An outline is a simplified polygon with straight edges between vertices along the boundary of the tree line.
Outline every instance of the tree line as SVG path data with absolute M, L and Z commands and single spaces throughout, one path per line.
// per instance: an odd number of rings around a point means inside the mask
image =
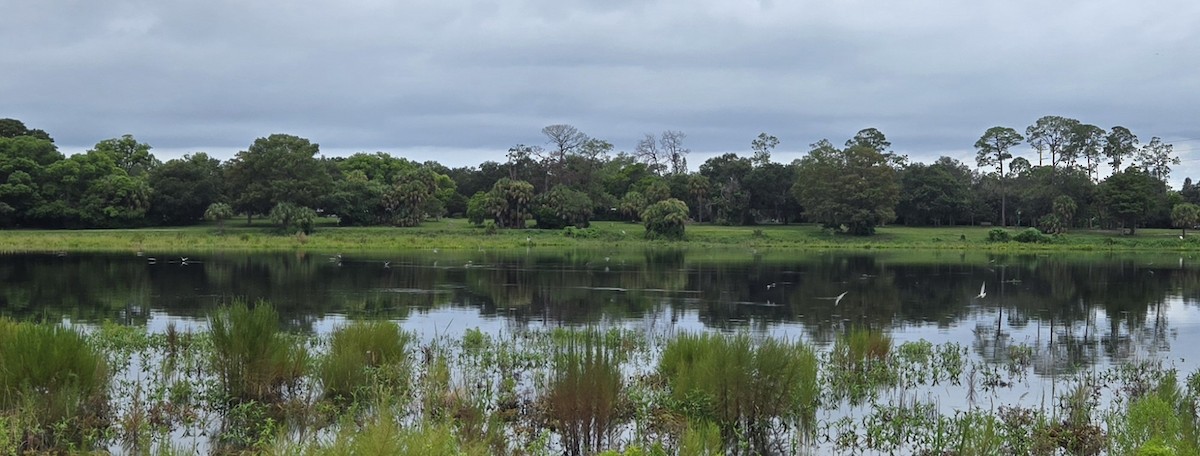
M 433 161 L 420 163 L 381 152 L 338 157 L 322 157 L 318 144 L 294 135 L 276 134 L 257 139 L 224 163 L 201 152 L 162 162 L 151 153 L 152 147 L 129 135 L 100 141 L 85 153 L 65 157 L 46 131 L 28 128 L 17 119 L 0 119 L 0 228 L 104 228 L 194 224 L 203 220 L 266 217 L 286 232 L 310 231 L 317 216 L 336 217 L 341 225 L 414 226 L 436 217 L 464 216 L 476 224 L 523 229 L 531 219 L 538 228 L 586 227 L 591 220 L 643 221 L 652 232 L 671 237 L 680 235 L 686 221 L 735 225 L 811 222 L 835 231 L 864 235 L 889 222 L 916 226 L 978 224 L 1033 226 L 1054 234 L 1076 227 L 1134 228 L 1195 225 L 1200 214 L 1200 190 L 1188 178 L 1177 192 L 1166 186 L 1172 165 L 1180 163 L 1171 146 L 1155 136 L 1143 144 L 1129 129 L 1119 126 L 1106 129 L 1061 116 L 1044 116 L 1020 133 L 1014 128 L 999 126 L 987 129 L 975 144 L 976 168 L 947 156 L 930 163 L 912 162 L 894 151 L 883 132 L 867 127 L 840 146 L 821 139 L 801 158 L 785 165 L 770 158 L 780 139 L 765 133 L 751 140 L 746 155 L 728 153 L 705 160 L 694 173 L 688 169 L 686 135 L 678 130 L 645 135 L 632 152 L 615 152 L 613 145 L 562 123 L 543 128 L 544 143 L 510 147 L 504 162 L 486 161 L 476 166 L 450 168 Z M 1026 143 L 1039 155 L 1037 164 L 1010 151 Z M 1111 167 L 1111 174 L 1101 180 L 1101 166 Z

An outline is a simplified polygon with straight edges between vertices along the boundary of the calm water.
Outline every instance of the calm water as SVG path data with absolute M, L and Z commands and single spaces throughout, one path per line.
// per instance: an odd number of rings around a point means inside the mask
M 216 306 L 237 299 L 270 301 L 278 308 L 289 330 L 325 332 L 347 318 L 390 318 L 428 337 L 476 327 L 494 332 L 563 325 L 616 325 L 653 331 L 714 330 L 797 337 L 825 346 L 850 327 L 882 329 L 898 341 L 921 339 L 965 343 L 982 359 L 1002 357 L 1011 343 L 1054 348 L 1041 352 L 1035 372 L 1044 375 L 1153 356 L 1190 372 L 1200 354 L 1200 258 L 1176 255 L 1002 255 L 950 252 L 823 253 L 691 250 L 533 250 L 509 251 L 415 251 L 361 254 L 311 253 L 250 254 L 228 253 L 169 256 L 154 254 L 29 254 L 0 256 L 0 314 L 23 319 L 66 320 L 85 323 L 109 320 L 161 330 L 171 321 L 183 327 L 204 325 L 206 315 Z M 839 304 L 832 298 L 846 292 Z

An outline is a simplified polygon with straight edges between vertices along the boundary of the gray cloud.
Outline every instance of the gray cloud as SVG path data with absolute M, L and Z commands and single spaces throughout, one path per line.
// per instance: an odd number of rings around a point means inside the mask
M 698 158 L 724 151 L 745 151 L 756 133 L 766 130 L 784 141 L 777 158 L 796 156 L 821 137 L 839 143 L 865 126 L 884 130 L 899 151 L 925 162 L 945 153 L 973 164 L 972 144 L 987 127 L 1000 124 L 1021 130 L 1044 114 L 1066 115 L 1101 126 L 1126 125 L 1145 140 L 1157 135 L 1175 143 L 1186 161 L 1174 176 L 1200 169 L 1192 156 L 1200 128 L 1194 123 L 1200 90 L 1193 63 L 1200 59 L 1199 4 L 1179 0 L 1139 4 L 1111 1 L 881 1 L 797 2 L 728 0 L 592 1 L 313 1 L 7 2 L 0 37 L 8 45 L 0 57 L 0 117 L 14 117 L 50 132 L 65 149 L 84 149 L 102 139 L 130 132 L 160 151 L 228 151 L 246 147 L 254 138 L 281 131 L 308 137 L 330 152 L 383 150 L 399 154 L 428 154 L 452 166 L 500 159 L 511 144 L 540 142 L 541 126 L 568 122 L 627 151 L 646 131 L 683 130 Z

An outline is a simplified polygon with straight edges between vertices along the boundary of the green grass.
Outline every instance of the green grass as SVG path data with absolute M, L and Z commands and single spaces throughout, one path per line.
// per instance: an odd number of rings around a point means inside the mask
M 746 335 L 731 336 L 684 333 L 671 340 L 664 349 L 658 365 L 658 373 L 667 380 L 674 409 L 690 420 L 715 423 L 719 427 L 727 448 L 731 450 L 740 442 L 746 442 L 757 452 L 767 452 L 773 443 L 768 429 L 775 419 L 794 424 L 801 430 L 811 430 L 819 392 L 817 384 L 817 356 L 804 344 L 768 339 L 756 343 Z
M 561 337 L 566 342 L 560 345 L 554 357 L 554 374 L 545 398 L 547 418 L 562 432 L 566 454 L 592 454 L 610 444 L 614 429 L 621 421 L 620 405 L 622 401 L 622 380 L 619 353 L 604 340 L 604 334 L 594 330 L 581 330 L 572 337 Z
M 250 308 L 243 302 L 236 302 L 232 305 L 220 309 L 209 318 L 213 349 L 213 362 L 226 399 L 234 404 L 247 402 L 274 403 L 282 400 L 286 390 L 295 386 L 305 372 L 307 360 L 307 351 L 278 330 L 278 314 L 269 304 L 260 302 Z
M 372 395 L 372 384 L 402 394 L 408 385 L 410 369 L 408 351 L 413 335 L 402 331 L 396 323 L 388 321 L 358 321 L 340 328 L 331 335 L 329 351 L 320 362 L 319 374 L 326 396 L 342 400 L 366 398 Z
M 1064 235 L 1052 237 L 1049 243 L 987 242 L 990 227 L 916 227 L 888 226 L 879 228 L 875 236 L 861 237 L 828 233 L 814 225 L 723 226 L 706 224 L 688 224 L 685 241 L 656 241 L 644 239 L 642 225 L 622 222 L 594 222 L 585 236 L 566 235 L 568 231 L 530 229 L 498 230 L 493 234 L 462 219 L 444 219 L 409 228 L 383 227 L 335 227 L 326 220 L 314 233 L 305 236 L 276 234 L 273 227 L 259 223 L 248 226 L 242 222 L 231 222 L 221 234 L 213 223 L 188 227 L 109 230 L 10 230 L 0 232 L 0 252 L 35 251 L 149 251 L 164 252 L 309 250 L 340 251 L 428 249 L 514 249 L 548 247 L 579 247 L 610 248 L 619 246 L 743 247 L 757 249 L 909 249 L 980 250 L 997 252 L 1050 251 L 1161 251 L 1200 250 L 1200 234 L 1180 241 L 1178 229 L 1142 229 L 1131 237 L 1113 230 L 1074 230 Z M 1010 234 L 1016 235 L 1020 230 L 1010 227 Z
M 109 378 L 108 366 L 103 356 L 74 330 L 51 325 L 23 322 L 18 324 L 0 318 L 0 430 L 5 430 L 14 424 L 26 430 L 19 436 L 6 432 L 0 440 L 13 444 L 20 440 L 20 445 L 31 450 L 45 450 L 53 448 L 87 447 L 90 431 L 106 427 L 109 421 L 107 389 Z

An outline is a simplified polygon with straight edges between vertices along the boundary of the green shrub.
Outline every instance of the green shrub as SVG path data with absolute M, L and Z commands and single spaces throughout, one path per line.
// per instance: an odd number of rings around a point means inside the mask
M 534 198 L 532 208 L 533 216 L 537 222 L 537 229 L 559 229 L 570 226 L 585 228 L 589 226 L 593 204 L 591 199 L 586 193 L 568 188 L 560 185 L 547 192 L 540 194 Z
M 226 399 L 234 403 L 253 401 L 272 403 L 280 400 L 287 389 L 296 385 L 303 375 L 308 356 L 306 350 L 278 331 L 278 315 L 269 304 L 261 301 L 252 308 L 239 301 L 230 306 L 221 308 L 209 318 L 213 350 L 212 361 Z
M 408 347 L 412 339 L 412 334 L 401 331 L 398 325 L 389 321 L 359 321 L 340 328 L 331 335 L 329 352 L 322 360 L 319 367 L 320 378 L 327 396 L 344 399 L 365 395 L 371 385 L 388 388 L 402 388 L 408 385 L 409 371 Z
M 688 218 L 689 210 L 686 204 L 678 199 L 671 198 L 651 204 L 640 214 L 646 230 L 644 235 L 650 239 L 667 239 L 678 240 L 684 237 L 685 224 Z
M 1011 239 L 1009 232 L 1007 230 L 1000 228 L 994 228 L 989 230 L 987 238 L 988 242 L 1009 242 Z
M 317 216 L 316 212 L 313 209 L 285 202 L 276 205 L 269 213 L 268 218 L 276 225 L 279 232 L 287 234 L 302 232 L 306 234 L 312 233 Z
M 1024 243 L 1048 243 L 1053 239 L 1035 228 L 1027 228 L 1016 235 L 1012 239 L 1017 242 Z
M 26 426 L 21 431 L 22 444 L 32 450 L 47 450 L 74 447 L 87 444 L 84 440 L 92 430 L 107 427 L 109 416 L 107 392 L 109 369 L 104 357 L 94 349 L 74 330 L 47 324 L 17 323 L 0 318 L 0 416 L 11 414 L 18 419 L 6 425 Z

